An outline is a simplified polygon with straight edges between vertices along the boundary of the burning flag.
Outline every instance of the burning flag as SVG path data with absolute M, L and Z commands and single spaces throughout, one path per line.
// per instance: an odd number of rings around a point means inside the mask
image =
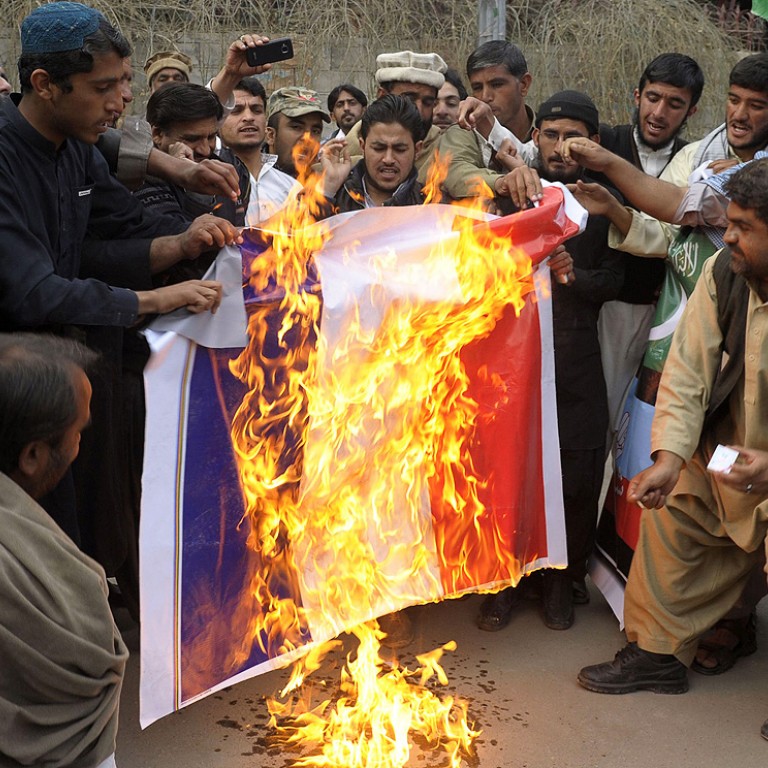
M 342 632 L 409 605 L 502 588 L 536 568 L 566 564 L 555 403 L 548 271 L 531 267 L 579 229 L 582 213 L 561 189 L 549 188 L 542 207 L 513 216 L 485 221 L 469 210 L 438 205 L 364 210 L 308 227 L 252 238 L 241 248 L 249 279 L 243 313 L 239 252 L 220 253 L 216 276 L 229 269 L 227 306 L 213 318 L 195 317 L 152 339 L 154 355 L 146 373 L 147 424 L 141 542 L 142 594 L 142 725 L 230 684 L 289 663 Z M 425 659 L 426 666 L 440 677 L 438 660 Z M 247 344 L 242 323 L 247 314 Z

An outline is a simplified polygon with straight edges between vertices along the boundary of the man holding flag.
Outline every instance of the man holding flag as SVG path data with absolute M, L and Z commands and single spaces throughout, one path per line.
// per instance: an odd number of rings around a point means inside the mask
M 597 323 L 602 303 L 618 296 L 624 274 L 623 256 L 608 246 L 609 219 L 601 216 L 590 216 L 585 231 L 568 242 L 574 265 L 573 279 L 553 286 L 553 317 L 557 406 L 569 566 L 566 570 L 547 569 L 543 574 L 543 611 L 546 627 L 559 630 L 569 629 L 574 621 L 574 590 L 579 595 L 588 595 L 584 584 L 588 558 L 593 548 L 605 456 L 605 437 L 608 420 L 607 398 L 600 356 Z M 581 167 L 564 161 L 562 148 L 567 139 L 578 138 L 598 140 L 598 111 L 589 97 L 577 91 L 560 91 L 542 103 L 537 113 L 533 141 L 538 150 L 536 168 L 542 179 L 552 182 L 574 182 L 584 176 Z M 477 624 L 482 630 L 494 631 L 505 627 L 520 596 L 520 589 L 509 589 L 488 598 L 481 609 Z M 524 165 L 511 172 L 508 177 L 513 200 L 519 208 L 525 206 L 527 197 L 539 199 L 540 195 L 530 191 L 535 187 L 539 189 L 537 173 Z

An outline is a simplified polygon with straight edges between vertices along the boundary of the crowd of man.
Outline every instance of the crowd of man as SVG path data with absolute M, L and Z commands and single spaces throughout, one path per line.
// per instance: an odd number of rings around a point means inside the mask
M 577 679 L 590 691 L 621 693 L 640 689 L 679 694 L 688 688 L 687 667 L 723 671 L 755 647 L 754 606 L 765 590 L 743 596 L 764 564 L 768 523 L 768 431 L 765 426 L 768 277 L 768 161 L 758 154 L 768 145 L 768 54 L 747 55 L 731 71 L 723 124 L 695 143 L 680 138 L 704 88 L 704 74 L 692 57 L 664 52 L 648 63 L 634 92 L 635 118 L 629 125 L 605 126 L 588 94 L 568 89 L 550 95 L 535 110 L 525 101 L 533 78 L 521 49 L 505 40 L 481 44 L 466 60 L 467 85 L 437 52 L 382 52 L 376 59 L 374 98 L 343 82 L 324 99 L 306 84 L 266 91 L 260 77 L 270 66 L 250 66 L 246 53 L 268 39 L 248 32 L 230 44 L 222 70 L 205 86 L 191 82 L 194 61 L 178 51 L 155 52 L 143 66 L 150 94 L 144 116 L 125 118 L 133 74 L 129 42 L 99 12 L 76 2 L 42 4 L 22 22 L 17 94 L 0 67 L 0 505 L 5 582 L 0 592 L 0 754 L 7 765 L 113 766 L 117 709 L 126 651 L 109 612 L 107 575 L 116 578 L 124 604 L 138 621 L 138 535 L 144 419 L 142 372 L 149 351 L 141 331 L 148 317 L 173 311 L 216 312 L 222 285 L 205 276 L 220 247 L 241 242 L 240 228 L 262 225 L 301 193 L 309 173 L 322 173 L 323 216 L 373 207 L 423 205 L 427 175 L 435 162 L 447 162 L 442 200 L 482 197 L 493 212 L 512 213 L 539 201 L 543 182 L 566 183 L 590 213 L 586 229 L 550 258 L 558 421 L 569 564 L 485 598 L 476 622 L 487 632 L 505 628 L 524 592 L 539 594 L 546 626 L 563 631 L 574 623 L 574 605 L 588 601 L 587 565 L 595 540 L 598 502 L 614 420 L 643 354 L 668 251 L 682 235 L 710 258 L 679 325 L 660 384 L 649 466 L 630 485 L 630 498 L 646 506 L 627 592 L 625 619 L 629 643 L 612 662 L 583 669 Z M 734 446 L 739 458 L 728 472 L 706 468 L 718 444 Z M 404 618 L 390 617 L 391 642 L 408 642 Z M 714 626 L 719 633 L 705 656 L 697 656 L 698 640 Z

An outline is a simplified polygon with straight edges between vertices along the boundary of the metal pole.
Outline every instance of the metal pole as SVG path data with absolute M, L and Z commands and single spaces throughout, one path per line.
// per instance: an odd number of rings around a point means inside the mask
M 478 0 L 478 45 L 491 40 L 501 40 L 506 39 L 506 0 Z

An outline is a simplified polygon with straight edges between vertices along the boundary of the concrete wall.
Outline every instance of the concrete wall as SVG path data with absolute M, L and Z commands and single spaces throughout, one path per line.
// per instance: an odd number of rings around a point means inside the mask
M 299 85 L 315 88 L 323 98 L 339 83 L 350 82 L 371 96 L 375 91 L 373 76 L 376 55 L 384 50 L 421 49 L 419 43 L 402 38 L 389 47 L 385 42 L 351 38 L 323 41 L 307 35 L 293 35 L 295 59 L 277 64 L 262 79 L 268 92 L 287 85 Z M 583 46 L 568 53 L 560 46 L 551 50 L 525 45 L 526 58 L 535 78 L 527 101 L 534 107 L 553 92 L 565 87 L 585 90 L 595 99 L 603 120 L 613 123 L 628 122 L 632 115 L 632 92 L 640 73 L 633 74 L 626 83 L 616 82 L 615 74 L 606 69 L 595 75 L 597 65 Z M 174 47 L 191 56 L 196 64 L 192 80 L 204 83 L 214 75 L 222 65 L 227 47 L 234 38 L 232 34 L 204 33 L 187 33 L 174 41 L 155 33 L 151 51 L 146 40 L 132 39 L 135 50 L 133 59 L 136 76 L 134 83 L 135 99 L 128 112 L 135 114 L 143 114 L 147 96 L 142 66 L 150 52 Z M 707 72 L 707 84 L 698 112 L 689 122 L 687 136 L 692 139 L 700 137 L 723 121 L 728 72 L 736 59 L 723 61 L 721 67 Z M 0 29 L 0 59 L 4 64 L 14 86 L 18 87 L 15 63 L 18 55 L 18 30 Z M 450 65 L 461 70 L 465 54 L 450 50 L 437 48 Z
M 380 44 L 372 45 L 366 41 L 350 39 L 336 43 L 309 41 L 306 36 L 293 36 L 295 59 L 277 64 L 262 79 L 268 92 L 280 87 L 298 85 L 315 88 L 324 98 L 340 82 L 350 82 L 371 95 L 374 89 L 375 56 L 382 50 Z M 188 34 L 174 42 L 172 46 L 192 57 L 195 64 L 192 81 L 204 83 L 214 76 L 223 63 L 227 48 L 234 38 L 230 35 L 210 34 Z M 136 72 L 134 83 L 135 100 L 131 111 L 142 112 L 146 101 L 146 84 L 141 66 L 151 52 L 144 41 L 133 39 L 134 52 L 133 61 Z M 18 88 L 16 65 L 18 54 L 18 32 L 6 30 L 0 32 L 0 62 L 4 63 L 14 88 Z M 163 40 L 153 50 L 173 47 Z

